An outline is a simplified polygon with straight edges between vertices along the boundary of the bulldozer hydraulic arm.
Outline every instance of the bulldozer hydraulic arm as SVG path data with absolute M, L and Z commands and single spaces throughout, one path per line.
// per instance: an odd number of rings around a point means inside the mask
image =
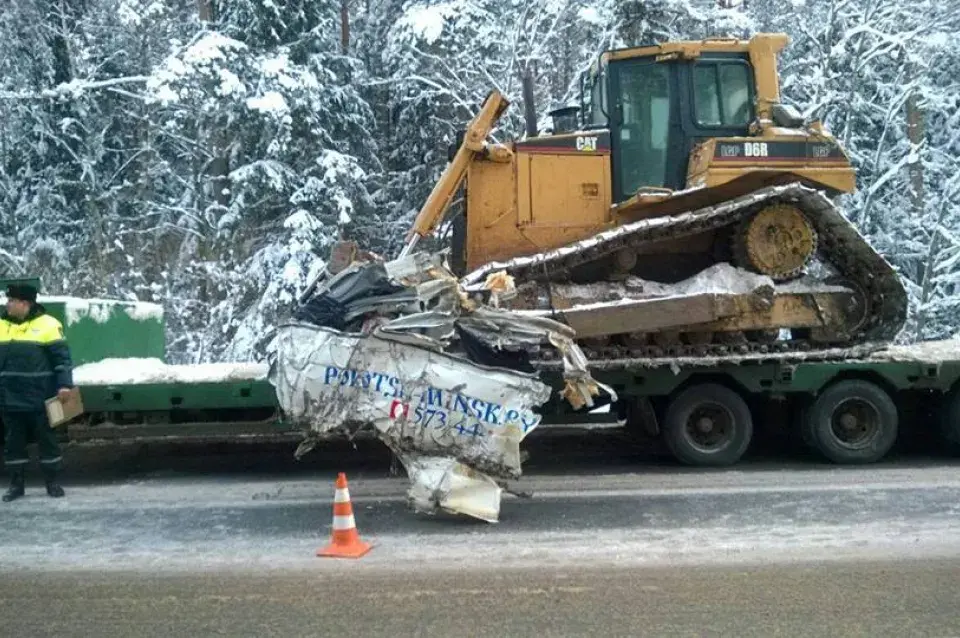
M 425 237 L 434 231 L 441 221 L 451 199 L 463 181 L 470 161 L 478 154 L 484 151 L 486 138 L 499 118 L 509 105 L 508 99 L 494 89 L 487 97 L 481 109 L 468 125 L 463 141 L 452 160 L 443 173 L 423 206 L 406 238 L 406 244 L 400 256 L 408 255 L 420 238 Z

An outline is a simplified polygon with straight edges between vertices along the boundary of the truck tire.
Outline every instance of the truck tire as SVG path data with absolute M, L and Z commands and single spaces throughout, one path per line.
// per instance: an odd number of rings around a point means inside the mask
M 733 465 L 743 456 L 752 440 L 753 430 L 752 416 L 749 408 L 739 394 L 722 385 L 708 383 L 689 387 L 676 396 L 668 406 L 662 425 L 664 440 L 668 448 L 677 460 L 688 465 L 705 467 L 710 466 L 716 467 Z
M 887 454 L 897 439 L 899 418 L 897 408 L 887 392 L 877 385 L 868 381 L 858 380 L 845 380 L 830 386 L 817 397 L 807 412 L 807 431 L 818 451 L 829 460 L 838 464 L 864 464 L 876 462 Z
M 946 442 L 953 448 L 960 446 L 960 388 L 956 388 L 946 396 L 941 408 L 939 428 L 941 435 Z
M 810 421 L 808 417 L 810 406 L 810 401 L 800 401 L 794 407 L 791 416 L 791 426 L 795 431 L 799 437 L 804 450 L 819 454 L 810 425 Z

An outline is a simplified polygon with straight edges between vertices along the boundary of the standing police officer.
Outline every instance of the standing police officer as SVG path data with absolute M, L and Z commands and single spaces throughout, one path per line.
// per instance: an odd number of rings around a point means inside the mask
M 4 463 L 11 476 L 11 486 L 1 499 L 6 503 L 24 495 L 24 473 L 29 460 L 27 452 L 27 436 L 32 432 L 39 448 L 40 465 L 44 475 L 47 493 L 52 497 L 63 497 L 64 491 L 57 480 L 62 460 L 56 432 L 49 424 L 44 401 L 55 396 L 67 400 L 72 384 L 72 361 L 60 322 L 48 314 L 42 305 L 37 303 L 38 288 L 28 282 L 8 285 L 6 311 L 0 315 L 0 414 L 5 430 Z

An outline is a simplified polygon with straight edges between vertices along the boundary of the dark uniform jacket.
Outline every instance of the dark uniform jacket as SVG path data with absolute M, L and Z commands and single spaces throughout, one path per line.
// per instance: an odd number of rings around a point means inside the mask
M 72 387 L 72 361 L 60 322 L 46 313 L 42 305 L 36 303 L 26 319 L 21 321 L 8 316 L 5 310 L 0 315 L 0 411 L 41 411 L 45 409 L 44 402 L 57 394 L 58 389 Z

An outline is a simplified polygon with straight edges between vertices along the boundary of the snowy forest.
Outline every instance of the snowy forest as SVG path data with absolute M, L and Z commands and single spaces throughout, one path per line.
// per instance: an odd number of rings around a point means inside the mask
M 960 331 L 960 55 L 949 38 L 960 29 L 960 14 L 952 4 L 927 0 L 218 0 L 35 0 L 7 3 L 0 19 L 0 273 L 6 276 L 40 275 L 48 293 L 160 302 L 166 309 L 169 362 L 260 359 L 275 323 L 320 268 L 337 238 L 350 239 L 392 257 L 446 162 L 448 146 L 494 86 L 514 103 L 497 132 L 499 140 L 522 134 L 521 75 L 528 68 L 536 79 L 536 100 L 541 118 L 555 105 L 576 102 L 579 75 L 603 49 L 660 41 L 783 31 L 792 38 L 781 59 L 783 99 L 808 117 L 820 118 L 847 149 L 859 173 L 858 191 L 841 200 L 851 220 L 899 270 L 911 294 L 911 315 L 901 340 L 949 337 Z

